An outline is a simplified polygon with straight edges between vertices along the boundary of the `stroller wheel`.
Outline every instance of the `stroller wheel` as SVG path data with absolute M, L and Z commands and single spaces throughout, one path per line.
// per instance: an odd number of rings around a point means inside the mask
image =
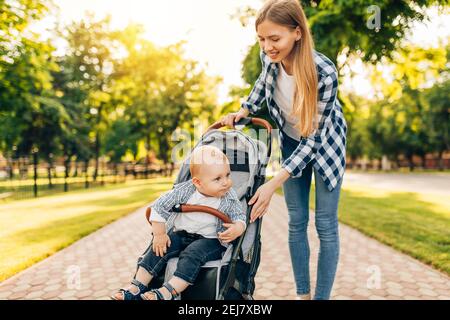
M 241 293 L 237 290 L 235 288 L 231 287 L 228 291 L 224 298 L 224 300 L 245 300 Z

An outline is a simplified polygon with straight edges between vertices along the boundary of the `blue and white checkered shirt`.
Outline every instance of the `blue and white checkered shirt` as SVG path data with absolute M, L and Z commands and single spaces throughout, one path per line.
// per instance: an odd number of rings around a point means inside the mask
M 191 179 L 174 185 L 173 189 L 160 196 L 151 206 L 163 219 L 167 221 L 167 224 L 172 225 L 175 218 L 179 213 L 172 211 L 172 208 L 176 205 L 181 204 L 185 204 L 194 193 L 196 188 Z M 233 188 L 231 188 L 224 196 L 220 198 L 220 203 L 217 210 L 222 212 L 230 218 L 232 222 L 241 221 L 246 227 L 246 213 L 240 201 L 236 192 Z M 225 231 L 226 230 L 221 219 L 217 219 L 218 221 L 216 229 L 217 233 Z M 229 246 L 221 241 L 220 241 L 225 246 Z
M 314 60 L 317 66 L 318 78 L 318 128 L 308 137 L 302 137 L 292 155 L 282 163 L 282 168 L 286 169 L 292 177 L 300 177 L 307 164 L 312 161 L 314 166 L 318 171 L 330 191 L 334 189 L 343 176 L 345 168 L 345 153 L 347 125 L 343 115 L 342 108 L 337 98 L 338 82 L 337 70 L 333 62 L 321 53 L 314 51 Z M 279 129 L 283 128 L 285 120 L 281 115 L 280 109 L 273 98 L 277 75 L 279 71 L 278 63 L 272 63 L 269 57 L 261 49 L 260 54 L 262 65 L 262 70 L 247 99 L 241 106 L 253 114 L 260 110 L 265 99 L 267 103 L 269 113 Z M 280 129 L 280 137 L 282 143 L 284 138 L 283 133 Z

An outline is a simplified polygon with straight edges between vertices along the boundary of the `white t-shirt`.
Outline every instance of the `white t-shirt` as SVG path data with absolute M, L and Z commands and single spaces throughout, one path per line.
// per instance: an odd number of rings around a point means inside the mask
M 285 70 L 281 62 L 279 64 L 279 72 L 277 76 L 276 83 L 274 91 L 274 100 L 279 107 L 281 112 L 281 116 L 286 120 L 283 126 L 283 130 L 286 134 L 295 139 L 300 140 L 300 135 L 294 126 L 298 123 L 298 118 L 289 115 L 292 111 L 295 88 L 295 79 L 293 75 L 288 75 Z
M 202 212 L 191 212 L 187 213 L 182 213 L 177 216 L 174 221 L 174 230 L 184 230 L 190 233 L 200 234 L 206 238 L 217 238 L 217 228 L 218 218 L 212 215 Z M 202 205 L 218 209 L 221 201 L 221 198 L 205 196 L 196 190 L 188 200 L 186 204 L 198 205 Z M 152 208 L 150 221 L 165 222 L 167 221 L 162 217 Z

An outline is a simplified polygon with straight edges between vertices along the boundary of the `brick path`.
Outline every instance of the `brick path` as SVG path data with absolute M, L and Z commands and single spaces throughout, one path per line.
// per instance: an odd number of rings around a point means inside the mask
M 135 262 L 140 253 L 146 248 L 149 237 L 149 228 L 144 219 L 144 209 L 141 209 L 103 228 L 0 284 L 0 299 L 106 299 L 116 289 L 128 283 L 135 269 Z M 335 283 L 332 294 L 332 299 L 441 299 L 450 300 L 450 277 L 431 268 L 368 237 L 353 229 L 341 224 L 340 228 L 341 246 L 341 254 Z M 256 279 L 255 299 L 295 299 L 295 291 L 287 243 L 287 211 L 283 198 L 275 193 L 269 212 L 264 221 L 262 236 L 263 246 L 261 263 Z M 311 252 L 311 277 L 313 291 L 316 273 L 318 242 L 314 226 L 314 220 L 311 216 L 309 232 Z

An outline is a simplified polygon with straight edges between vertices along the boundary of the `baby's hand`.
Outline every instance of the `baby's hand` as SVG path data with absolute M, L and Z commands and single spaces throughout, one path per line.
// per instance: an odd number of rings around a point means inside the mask
M 162 234 L 154 234 L 152 248 L 155 254 L 160 257 L 163 257 L 167 251 L 167 248 L 170 247 L 171 243 L 169 236 L 165 233 L 160 233 Z
M 226 243 L 228 243 L 234 240 L 241 235 L 245 231 L 243 223 L 237 221 L 233 223 L 229 224 L 230 223 L 225 223 L 222 225 L 228 229 L 224 232 L 218 233 L 219 239 Z

